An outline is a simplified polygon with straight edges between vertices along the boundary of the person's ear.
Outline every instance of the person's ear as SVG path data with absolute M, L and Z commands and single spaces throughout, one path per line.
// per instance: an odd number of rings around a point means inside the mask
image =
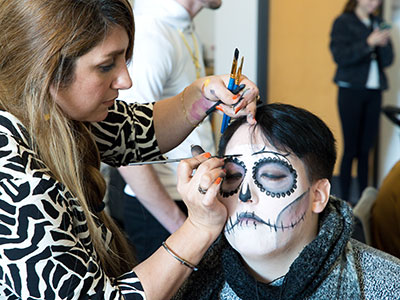
M 331 186 L 331 185 L 328 179 L 319 179 L 312 185 L 311 190 L 312 195 L 313 199 L 312 204 L 312 211 L 315 213 L 321 213 L 325 208 L 328 202 L 330 194 Z

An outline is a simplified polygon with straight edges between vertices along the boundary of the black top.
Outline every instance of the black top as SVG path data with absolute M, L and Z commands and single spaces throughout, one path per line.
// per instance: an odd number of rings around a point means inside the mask
M 390 40 L 386 46 L 373 49 L 367 44 L 367 38 L 372 31 L 372 25 L 369 29 L 354 13 L 344 13 L 335 20 L 331 33 L 330 49 L 334 59 L 337 64 L 337 70 L 334 79 L 335 83 L 342 82 L 349 83 L 351 88 L 366 88 L 366 83 L 368 78 L 370 63 L 373 57 L 376 56 L 379 68 L 380 89 L 384 90 L 388 88 L 387 78 L 382 70 L 393 63 L 393 57 L 392 44 Z M 371 24 L 380 24 L 383 20 L 379 17 L 370 15 Z
M 85 214 L 79 201 L 65 185 L 50 175 L 50 171 L 31 146 L 31 139 L 22 123 L 10 113 L 0 110 L 0 299 L 102 299 L 106 300 L 127 299 L 145 299 L 143 288 L 134 270 L 115 278 L 108 277 L 103 269 L 99 258 L 93 246 Z M 135 161 L 162 159 L 155 135 L 153 123 L 153 104 L 128 104 L 117 100 L 104 121 L 91 124 L 90 128 L 99 150 L 102 161 L 114 167 L 128 164 Z M 94 215 L 98 232 L 102 237 L 107 250 L 112 240 L 112 232 Z

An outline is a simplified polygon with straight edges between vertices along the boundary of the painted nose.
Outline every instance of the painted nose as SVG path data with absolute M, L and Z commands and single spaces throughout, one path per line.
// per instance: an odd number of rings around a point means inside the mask
M 246 202 L 251 199 L 251 194 L 249 184 L 246 185 L 246 188 L 244 184 L 243 184 L 240 190 L 239 197 L 240 201 L 245 202 Z

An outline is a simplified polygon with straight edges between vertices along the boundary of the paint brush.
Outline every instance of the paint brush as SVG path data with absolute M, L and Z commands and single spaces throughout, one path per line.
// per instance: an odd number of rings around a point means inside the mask
M 235 85 L 234 89 L 236 89 L 239 85 L 240 79 L 242 72 L 242 70 L 244 59 L 243 55 L 241 58 L 241 62 L 235 77 Z
M 230 78 L 228 85 L 228 89 L 231 91 L 234 90 L 234 86 L 236 77 L 236 71 L 239 54 L 239 50 L 236 48 L 235 47 L 234 56 L 231 69 Z
M 228 85 L 228 90 L 233 91 L 235 90 L 236 73 L 237 65 L 239 54 L 239 50 L 236 48 L 235 47 L 234 56 L 231 69 L 230 78 Z M 221 127 L 221 128 L 220 132 L 223 133 L 226 129 L 229 123 L 230 117 L 225 114 L 224 113 Z
M 241 62 L 237 72 L 235 75 L 233 90 L 234 91 L 236 91 L 238 89 L 242 70 L 244 59 L 243 55 L 241 58 Z M 221 128 L 221 133 L 223 133 L 225 131 L 229 124 L 231 117 L 224 115 L 224 116 Z M 239 110 L 241 109 L 236 109 L 235 111 L 235 115 Z M 239 101 L 233 106 L 235 107 L 239 102 Z
M 232 91 L 235 91 L 239 86 L 240 78 L 241 76 L 244 59 L 244 57 L 242 56 L 240 65 L 236 73 L 233 77 L 233 86 L 231 90 L 230 85 L 232 81 L 232 72 L 231 74 L 230 83 L 229 81 L 228 89 Z M 225 114 L 224 115 L 221 126 L 221 133 L 225 133 L 224 132 L 228 126 L 231 118 Z M 236 60 L 235 64 L 237 65 L 237 58 L 235 55 L 234 61 Z M 238 55 L 240 53 L 238 52 L 237 52 Z M 238 110 L 235 111 L 235 112 L 236 113 Z M 236 54 L 236 50 L 235 53 Z
M 187 159 L 194 157 L 188 157 L 184 158 L 169 159 L 163 160 L 150 161 L 142 162 L 137 162 L 128 164 L 128 166 L 141 165 L 161 164 L 172 163 L 177 162 L 181 162 L 179 161 Z M 216 156 L 212 156 L 209 158 L 224 158 L 224 159 L 242 156 L 242 154 L 231 154 L 233 155 Z

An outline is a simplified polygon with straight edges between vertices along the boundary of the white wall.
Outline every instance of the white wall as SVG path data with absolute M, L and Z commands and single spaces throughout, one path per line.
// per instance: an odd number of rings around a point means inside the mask
M 222 7 L 215 12 L 215 74 L 228 74 L 230 71 L 235 47 L 239 48 L 240 56 L 244 56 L 244 60 L 243 73 L 252 80 L 256 82 L 257 76 L 257 34 L 258 12 L 258 0 L 224 0 Z
M 215 38 L 215 17 L 216 11 L 209 9 L 202 9 L 198 15 L 194 19 L 195 27 L 198 34 L 203 44 L 204 49 L 203 53 L 203 57 L 207 60 L 212 64 L 214 60 Z
M 395 57 L 394 64 L 388 68 L 386 73 L 389 79 L 390 89 L 383 94 L 383 106 L 388 105 L 396 106 L 400 107 L 400 0 L 386 0 L 384 3 L 384 19 L 392 24 L 392 39 Z M 379 158 L 378 181 L 378 185 L 379 187 L 383 179 L 387 174 L 395 163 L 400 159 L 400 128 L 392 123 L 383 113 L 381 119 L 379 142 Z
M 230 72 L 234 51 L 237 46 L 240 52 L 240 57 L 244 56 L 243 74 L 255 82 L 257 78 L 257 34 L 258 12 L 258 0 L 224 0 L 222 6 L 217 10 L 203 9 L 195 19 L 196 30 L 205 46 L 206 58 L 214 57 L 214 74 L 227 74 Z

